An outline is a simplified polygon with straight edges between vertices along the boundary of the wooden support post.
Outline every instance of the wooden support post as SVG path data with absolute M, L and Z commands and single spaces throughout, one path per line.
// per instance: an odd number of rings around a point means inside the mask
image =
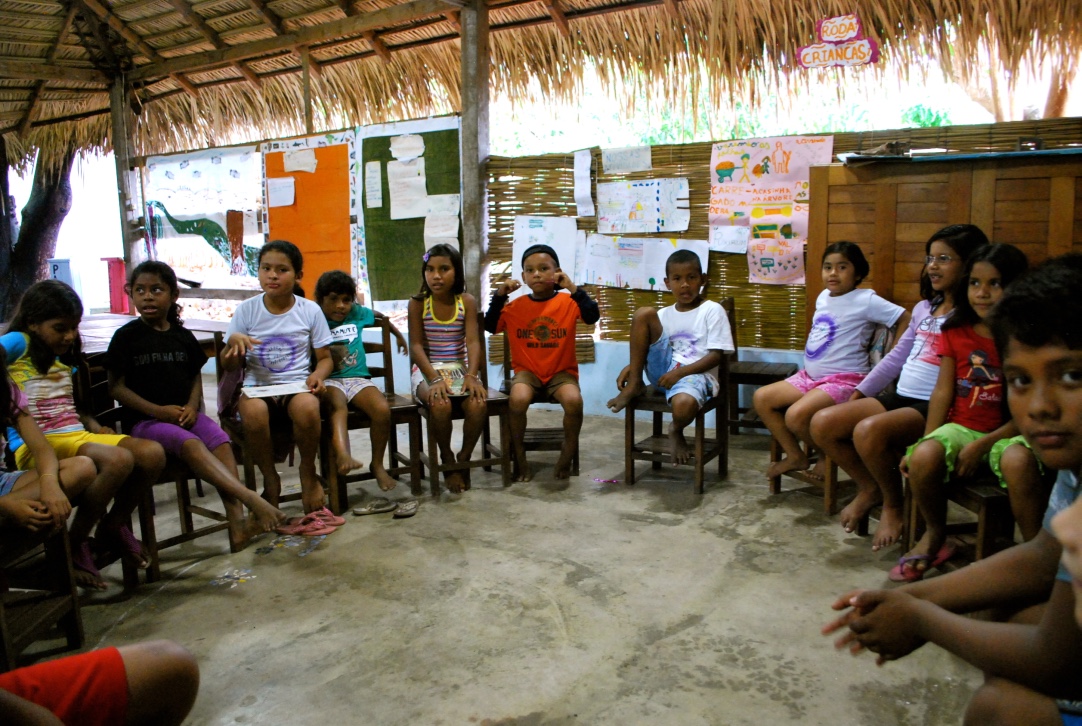
M 118 196 L 124 257 L 126 265 L 131 268 L 133 253 L 140 239 L 135 222 L 139 215 L 136 185 L 132 163 L 135 156 L 133 139 L 134 121 L 128 101 L 129 86 L 124 75 L 120 74 L 114 80 L 110 90 L 111 136 L 116 167 Z
M 484 0 L 472 0 L 461 10 L 461 70 L 462 116 L 461 131 L 462 217 L 463 228 L 462 251 L 467 289 L 483 296 L 482 278 L 482 265 L 487 252 L 486 160 L 489 154 L 489 68 L 490 64 L 488 8 Z
M 246 271 L 246 267 L 243 243 L 244 231 L 244 215 L 242 211 L 234 210 L 227 210 L 226 217 L 227 234 L 234 271 L 238 268 Z
M 310 135 L 314 133 L 314 128 L 311 87 L 310 50 L 308 46 L 301 46 L 299 50 L 301 59 L 304 118 L 306 133 Z

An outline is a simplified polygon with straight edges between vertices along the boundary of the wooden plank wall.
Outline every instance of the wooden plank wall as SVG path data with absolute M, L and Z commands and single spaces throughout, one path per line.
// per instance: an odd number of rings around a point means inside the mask
M 816 298 L 823 288 L 820 276 L 816 274 L 825 246 L 844 239 L 860 244 L 872 267 L 864 286 L 874 288 L 880 295 L 910 309 L 919 299 L 919 281 L 927 239 L 947 224 L 971 223 L 981 227 L 993 242 L 1010 243 L 1024 251 L 1032 264 L 1068 252 L 1082 252 L 1082 156 L 930 162 L 885 162 L 855 168 L 836 165 L 812 168 L 809 241 L 807 247 L 807 275 L 806 322 L 810 325 Z

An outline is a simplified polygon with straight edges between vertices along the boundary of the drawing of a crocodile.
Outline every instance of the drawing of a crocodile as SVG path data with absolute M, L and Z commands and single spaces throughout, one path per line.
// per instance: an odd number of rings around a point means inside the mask
M 182 234 L 190 234 L 202 237 L 226 262 L 231 268 L 233 262 L 228 238 L 224 229 L 218 224 L 210 219 L 204 218 L 189 220 L 179 220 L 173 217 L 160 202 L 150 200 L 149 204 L 160 210 L 177 233 Z M 248 246 L 243 246 L 247 275 L 256 276 L 258 268 L 258 250 Z

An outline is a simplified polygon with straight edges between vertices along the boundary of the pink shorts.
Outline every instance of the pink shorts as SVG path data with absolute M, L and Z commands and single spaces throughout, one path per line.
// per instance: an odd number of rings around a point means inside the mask
M 843 373 L 829 375 L 817 380 L 809 377 L 804 369 L 785 380 L 804 394 L 814 389 L 818 389 L 828 394 L 837 405 L 847 401 L 855 389 L 865 378 L 865 374 Z

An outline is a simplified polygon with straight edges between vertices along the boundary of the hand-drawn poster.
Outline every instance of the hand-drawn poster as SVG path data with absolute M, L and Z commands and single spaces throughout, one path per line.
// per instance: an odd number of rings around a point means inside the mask
M 664 231 L 686 231 L 690 220 L 688 179 L 684 178 L 672 178 L 598 184 L 598 232 L 603 234 L 654 233 Z
M 806 240 L 810 165 L 829 164 L 832 154 L 833 138 L 829 136 L 789 136 L 719 142 L 713 145 L 710 166 L 711 189 L 709 220 L 712 227 L 736 226 L 750 228 L 747 251 L 751 282 L 792 285 L 804 283 L 803 245 Z M 711 232 L 711 241 L 719 240 L 726 235 Z
M 602 162 L 602 169 L 604 174 L 618 174 L 652 170 L 652 153 L 650 145 L 633 147 L 614 148 L 601 150 Z
M 585 232 L 577 230 L 576 218 L 570 217 L 516 216 L 514 225 L 512 255 L 512 278 L 522 282 L 522 271 L 521 256 L 531 246 L 538 244 L 548 245 L 557 253 L 560 268 L 565 272 L 578 284 L 581 280 L 578 265 L 579 251 L 585 248 Z M 528 288 L 524 286 L 510 296 L 513 298 L 529 292 Z
M 263 242 L 259 221 L 263 192 L 262 156 L 254 145 L 204 150 L 166 156 L 154 156 L 147 159 L 144 178 L 147 220 L 146 233 L 147 257 L 168 262 L 182 278 L 206 282 L 216 276 L 255 275 L 256 265 L 255 256 Z M 238 249 L 232 249 L 227 234 L 227 212 L 231 210 L 241 212 L 243 217 L 243 241 Z
M 637 238 L 590 234 L 587 239 L 585 249 L 581 257 L 582 283 L 624 288 L 655 290 L 667 290 L 664 282 L 666 260 L 676 249 L 688 249 L 694 251 L 699 257 L 704 271 L 708 269 L 709 246 L 705 240 L 696 240 L 665 238 Z

